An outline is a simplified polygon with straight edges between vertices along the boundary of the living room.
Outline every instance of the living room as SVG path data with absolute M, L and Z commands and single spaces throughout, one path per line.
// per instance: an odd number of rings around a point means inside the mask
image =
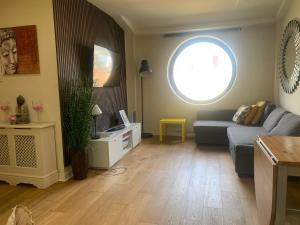
M 300 2 L 296 0 L 262 0 L 248 1 L 240 0 L 184 1 L 82 0 L 2 1 L 0 20 L 0 224 L 55 224 L 126 224 L 148 225 L 171 224 L 248 224 L 300 224 L 299 165 L 300 110 L 299 106 L 300 92 L 298 86 L 300 80 L 298 46 L 300 27 L 299 18 Z M 110 76 L 103 78 L 107 68 L 111 69 Z

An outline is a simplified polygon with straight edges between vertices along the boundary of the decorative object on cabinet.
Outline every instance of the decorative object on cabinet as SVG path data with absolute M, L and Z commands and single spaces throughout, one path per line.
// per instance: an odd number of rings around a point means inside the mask
M 94 168 L 103 168 L 108 169 L 111 167 L 123 157 L 131 150 L 137 146 L 141 141 L 141 123 L 131 123 L 129 127 L 124 127 L 123 129 L 111 132 L 107 131 L 100 133 L 100 139 L 93 139 L 89 141 L 88 149 L 89 167 Z
M 86 152 L 86 147 L 90 138 L 91 118 L 92 111 L 93 107 L 92 99 L 93 91 L 93 86 L 92 82 L 87 78 L 77 78 L 66 87 L 65 90 L 67 96 L 65 104 L 63 107 L 65 108 L 65 114 L 63 118 L 63 126 L 66 137 L 67 145 L 71 152 L 71 164 L 73 172 L 74 179 L 79 180 L 87 178 L 88 164 Z
M 130 125 L 130 123 L 125 111 L 126 110 L 119 110 L 119 113 L 123 122 L 123 124 L 126 126 L 124 127 L 129 127 Z
M 97 139 L 100 137 L 97 134 L 97 117 L 101 115 L 102 113 L 102 112 L 98 105 L 96 103 L 93 107 L 91 115 L 92 115 L 94 122 L 94 133 L 92 137 L 92 139 Z
M 299 137 L 281 136 L 260 136 L 256 139 L 254 154 L 254 169 L 255 191 L 258 214 L 260 225 L 286 225 L 286 215 L 292 215 L 299 214 L 299 209 L 291 209 L 287 207 L 287 194 L 288 178 L 289 176 L 298 177 L 300 176 L 300 144 Z
M 21 95 L 20 94 L 17 98 L 16 116 L 16 123 L 19 124 L 28 124 L 30 121 L 29 116 L 29 112 L 28 107 L 26 103 L 25 98 Z
M 26 26 L 7 28 L 0 28 L 0 47 L 1 51 L 5 53 L 0 55 L 0 75 L 25 74 L 39 74 L 40 72 L 37 36 L 37 30 L 35 25 L 29 25 L 31 26 Z
M 37 113 L 37 121 L 40 122 L 40 113 L 43 112 L 44 108 L 41 100 L 37 100 L 39 101 L 32 101 L 32 106 L 33 110 Z
M 149 76 L 152 72 L 152 70 L 149 64 L 148 60 L 144 60 L 146 59 L 142 60 L 140 65 L 139 72 L 139 73 L 141 77 L 141 97 L 142 115 L 142 137 L 144 138 L 148 138 L 153 136 L 153 134 L 151 133 L 145 133 L 144 130 L 144 109 L 143 92 L 143 80 L 144 78 Z
M 280 78 L 281 85 L 284 91 L 290 94 L 294 92 L 297 88 L 299 83 L 300 77 L 300 49 L 299 45 L 300 39 L 300 23 L 296 20 L 291 20 L 287 25 L 284 31 L 283 36 L 281 41 L 279 61 L 278 69 Z
M 32 184 L 39 188 L 46 188 L 54 183 L 58 182 L 58 175 L 56 157 L 54 125 L 54 123 L 36 123 L 11 125 L 7 123 L 0 123 L 0 179 L 7 182 L 12 185 L 16 185 L 20 183 L 25 183 Z
M 11 115 L 10 117 L 9 115 L 9 121 L 11 125 L 12 125 L 16 124 L 17 118 L 15 115 Z

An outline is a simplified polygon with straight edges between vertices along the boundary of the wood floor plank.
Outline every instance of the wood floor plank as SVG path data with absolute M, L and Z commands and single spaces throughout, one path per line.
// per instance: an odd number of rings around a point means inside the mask
M 80 182 L 72 180 L 62 183 L 58 183 L 45 190 L 40 190 L 28 185 L 23 185 L 15 187 L 0 182 L 0 224 L 5 224 L 13 206 L 17 204 L 26 204 L 33 212 L 34 219 L 37 225 L 55 225 L 59 224 L 70 225 L 181 225 L 257 225 L 257 212 L 255 204 L 253 178 L 240 178 L 236 175 L 228 150 L 224 147 L 203 146 L 197 147 L 191 139 L 182 144 L 177 140 L 168 139 L 161 145 L 156 137 L 151 139 L 146 139 L 110 170 L 90 170 L 88 178 Z M 295 219 L 291 218 L 292 223 Z

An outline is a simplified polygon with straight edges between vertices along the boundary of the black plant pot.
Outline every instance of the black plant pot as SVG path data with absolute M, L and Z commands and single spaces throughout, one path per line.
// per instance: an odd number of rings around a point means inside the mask
M 85 151 L 76 150 L 72 150 L 71 153 L 71 163 L 73 174 L 74 179 L 77 180 L 82 180 L 86 178 L 87 177 L 88 169 L 88 159 L 87 155 Z

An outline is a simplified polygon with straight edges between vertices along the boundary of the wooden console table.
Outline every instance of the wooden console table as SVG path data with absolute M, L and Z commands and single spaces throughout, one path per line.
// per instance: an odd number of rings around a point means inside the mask
M 284 225 L 286 220 L 286 214 L 298 214 L 300 211 L 297 209 L 288 209 L 286 203 L 288 179 L 289 176 L 300 177 L 300 137 L 269 136 L 261 136 L 256 140 L 254 154 L 254 169 L 256 201 L 259 217 L 260 225 Z

